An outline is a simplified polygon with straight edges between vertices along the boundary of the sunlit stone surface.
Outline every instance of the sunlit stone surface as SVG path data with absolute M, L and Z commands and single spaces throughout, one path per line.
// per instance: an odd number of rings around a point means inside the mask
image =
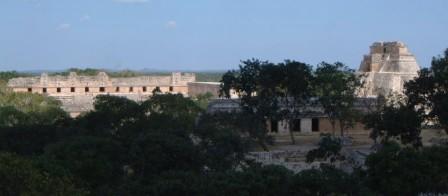
M 375 42 L 370 48 L 370 54 L 364 56 L 359 69 L 359 73 L 364 75 L 363 78 L 364 86 L 359 93 L 360 96 L 377 96 L 380 94 L 386 95 L 392 93 L 402 93 L 403 91 L 404 83 L 412 79 L 417 76 L 420 69 L 420 67 L 417 62 L 415 56 L 410 52 L 405 44 L 401 42 Z

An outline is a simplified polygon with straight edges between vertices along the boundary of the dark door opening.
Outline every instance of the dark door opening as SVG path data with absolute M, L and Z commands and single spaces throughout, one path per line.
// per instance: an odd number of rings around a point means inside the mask
M 292 122 L 292 123 L 291 127 L 293 132 L 300 132 L 301 130 L 301 119 L 294 119 Z
M 271 120 L 271 132 L 273 132 L 277 133 L 278 131 L 278 121 L 274 120 Z
M 312 121 L 312 132 L 319 132 L 319 119 L 317 118 L 313 118 Z

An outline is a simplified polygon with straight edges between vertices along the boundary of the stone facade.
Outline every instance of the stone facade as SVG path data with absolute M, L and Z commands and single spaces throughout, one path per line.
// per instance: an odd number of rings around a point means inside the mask
M 92 110 L 94 99 L 97 95 L 106 94 L 125 97 L 137 101 L 142 101 L 147 99 L 151 96 L 154 89 L 159 88 L 164 93 L 180 93 L 186 95 L 188 94 L 188 82 L 195 82 L 195 74 L 189 73 L 173 73 L 169 76 L 145 76 L 118 78 L 109 77 L 106 73 L 102 72 L 95 76 L 79 76 L 73 72 L 66 76 L 49 76 L 45 72 L 41 76 L 17 78 L 12 79 L 8 82 L 8 86 L 15 92 L 29 92 L 43 94 L 56 98 L 62 102 L 62 107 L 73 116 L 77 116 L 82 112 Z
M 302 108 L 302 115 L 299 116 L 291 121 L 283 120 L 278 121 L 268 120 L 266 124 L 270 133 L 276 135 L 288 135 L 292 132 L 300 134 L 327 133 L 331 133 L 333 129 L 329 120 L 321 107 L 311 103 L 310 105 Z M 241 112 L 240 99 L 216 99 L 211 101 L 207 109 L 207 113 L 228 112 Z M 375 98 L 357 98 L 354 104 L 354 108 L 358 111 L 365 113 L 371 108 L 375 108 L 376 100 Z M 346 129 L 346 133 L 365 133 L 369 131 L 365 129 L 364 125 L 358 122 L 354 124 L 354 126 Z M 339 131 L 339 122 L 336 121 L 335 127 L 336 131 Z
M 402 93 L 403 89 L 404 83 L 416 77 L 420 68 L 414 55 L 410 52 L 405 44 L 401 42 L 375 42 L 370 48 L 370 54 L 364 56 L 358 71 L 362 76 L 362 80 L 364 83 L 364 88 L 359 93 L 360 96 L 376 96 L 380 94 L 386 95 L 390 93 Z

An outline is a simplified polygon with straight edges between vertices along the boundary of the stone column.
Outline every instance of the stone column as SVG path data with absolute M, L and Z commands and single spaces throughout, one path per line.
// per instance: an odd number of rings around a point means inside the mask
M 308 118 L 302 118 L 301 121 L 301 125 L 300 123 L 301 128 L 301 132 L 304 133 L 311 133 L 312 131 L 312 119 Z
M 289 124 L 287 120 L 281 120 L 280 122 L 279 120 L 278 127 L 278 132 L 281 134 L 288 134 L 290 130 Z

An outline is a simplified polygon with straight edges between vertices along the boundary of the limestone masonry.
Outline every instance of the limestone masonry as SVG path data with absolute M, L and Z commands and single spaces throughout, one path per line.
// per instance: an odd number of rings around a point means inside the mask
M 415 57 L 408 49 L 404 43 L 400 42 L 375 42 L 370 48 L 370 54 L 364 56 L 359 69 L 359 73 L 364 75 L 363 80 L 365 84 L 364 88 L 359 93 L 360 96 L 376 96 L 380 94 L 385 95 L 394 92 L 399 93 L 403 92 L 404 83 L 412 79 L 417 76 L 420 69 Z
M 136 77 L 114 78 L 109 77 L 106 73 L 101 72 L 96 76 L 79 76 L 72 71 L 68 76 L 48 76 L 45 72 L 41 76 L 17 78 L 12 79 L 8 82 L 8 86 L 15 92 L 28 92 L 44 94 L 54 97 L 62 102 L 62 107 L 73 116 L 77 116 L 82 112 L 92 110 L 94 99 L 97 95 L 104 94 L 108 94 L 118 96 L 122 96 L 136 101 L 140 101 L 148 99 L 154 89 L 159 88 L 162 93 L 180 93 L 186 95 L 188 92 L 188 82 L 195 82 L 195 74 L 189 73 L 181 73 L 177 72 L 173 73 L 169 76 L 142 76 Z

